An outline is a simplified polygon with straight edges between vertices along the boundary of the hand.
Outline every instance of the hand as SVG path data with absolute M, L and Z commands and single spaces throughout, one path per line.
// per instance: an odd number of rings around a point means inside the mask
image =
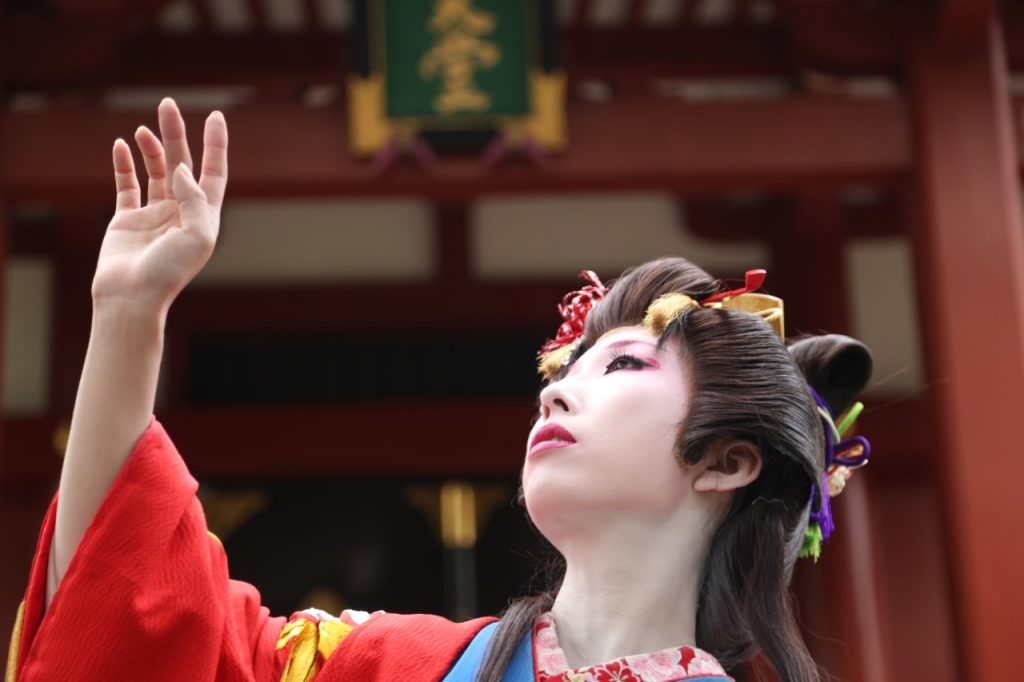
M 219 216 L 227 179 L 227 129 L 223 114 L 215 111 L 207 118 L 204 131 L 202 169 L 198 183 L 194 179 L 183 119 L 174 101 L 166 97 L 159 105 L 158 114 L 161 139 L 143 125 L 135 132 L 135 139 L 144 159 L 148 178 L 148 198 L 145 206 L 141 206 L 141 191 L 130 149 L 124 140 L 118 138 L 113 147 L 113 161 L 117 194 L 115 214 L 108 227 L 101 247 L 92 289 L 94 304 L 123 303 L 146 310 L 165 312 L 178 294 L 205 264 L 213 251 L 219 228 Z

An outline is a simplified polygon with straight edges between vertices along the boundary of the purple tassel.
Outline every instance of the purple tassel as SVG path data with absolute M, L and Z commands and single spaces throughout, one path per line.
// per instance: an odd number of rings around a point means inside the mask
M 831 510 L 830 498 L 828 493 L 826 480 L 827 474 L 823 474 L 820 482 L 812 487 L 812 506 L 813 504 L 813 496 L 818 495 L 820 499 L 818 511 L 813 511 L 813 505 L 810 515 L 810 519 L 818 524 L 821 529 L 822 539 L 828 539 L 835 529 L 833 516 Z
M 830 500 L 827 485 L 827 477 L 829 468 L 834 464 L 835 447 L 833 441 L 832 427 L 828 424 L 822 424 L 825 435 L 825 465 L 820 481 L 812 486 L 811 497 L 812 510 L 809 518 L 820 526 L 823 540 L 828 539 L 834 530 L 834 521 L 832 516 Z M 827 403 L 813 388 L 808 387 L 818 406 L 822 408 L 831 416 L 831 409 Z M 818 510 L 814 511 L 813 505 L 815 496 L 819 497 Z
M 825 438 L 825 465 L 820 480 L 812 483 L 810 499 L 811 509 L 809 516 L 810 522 L 801 556 L 812 556 L 816 561 L 820 554 L 821 542 L 830 537 L 835 529 L 828 486 L 829 471 L 834 465 L 852 469 L 866 464 L 871 454 L 871 446 L 867 439 L 861 436 L 855 436 L 837 443 L 833 442 L 836 431 L 834 424 L 834 416 L 829 405 L 813 388 L 809 386 L 810 391 L 817 405 L 825 413 L 819 415 L 822 422 Z M 858 446 L 862 449 L 859 455 L 853 456 L 842 456 Z M 815 498 L 817 498 L 817 509 L 815 510 Z

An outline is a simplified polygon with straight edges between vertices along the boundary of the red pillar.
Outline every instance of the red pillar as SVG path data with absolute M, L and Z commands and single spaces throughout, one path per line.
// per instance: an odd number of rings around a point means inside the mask
M 929 379 L 935 416 L 927 427 L 938 431 L 940 471 L 963 675 L 975 681 L 1018 679 L 1021 623 L 1024 604 L 1024 547 L 1021 543 L 1020 481 L 1024 480 L 1024 462 L 1018 442 L 1024 401 L 1024 242 L 1016 152 L 1004 52 L 999 28 L 993 20 L 981 44 L 966 51 L 943 52 L 930 45 L 916 45 L 910 59 L 916 141 L 919 209 L 915 243 Z
M 440 201 L 434 204 L 434 227 L 437 252 L 437 278 L 440 282 L 455 286 L 471 286 L 473 277 L 471 270 L 471 227 L 470 204 L 464 201 Z

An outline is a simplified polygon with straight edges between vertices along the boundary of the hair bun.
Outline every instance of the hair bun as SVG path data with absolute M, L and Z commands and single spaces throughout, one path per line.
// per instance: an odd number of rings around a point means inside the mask
M 800 338 L 788 347 L 808 383 L 829 405 L 836 418 L 851 406 L 859 393 L 864 389 L 870 378 L 873 364 L 872 357 L 866 346 L 859 341 L 845 335 L 830 334 Z

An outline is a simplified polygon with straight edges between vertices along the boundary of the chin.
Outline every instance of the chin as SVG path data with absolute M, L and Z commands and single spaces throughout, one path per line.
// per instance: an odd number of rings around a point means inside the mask
M 527 512 L 532 522 L 537 528 L 549 541 L 553 541 L 552 535 L 560 524 L 557 519 L 565 514 L 565 508 L 575 497 L 571 490 L 565 490 L 566 486 L 562 485 L 548 477 L 542 476 L 534 476 L 529 481 L 523 480 L 523 497 Z
M 601 511 L 607 510 L 607 506 L 598 503 L 597 497 L 578 480 L 566 482 L 559 477 L 543 476 L 536 476 L 523 483 L 523 498 L 528 513 L 533 524 L 548 541 L 557 548 L 561 547 L 563 538 L 588 535 L 603 523 Z

